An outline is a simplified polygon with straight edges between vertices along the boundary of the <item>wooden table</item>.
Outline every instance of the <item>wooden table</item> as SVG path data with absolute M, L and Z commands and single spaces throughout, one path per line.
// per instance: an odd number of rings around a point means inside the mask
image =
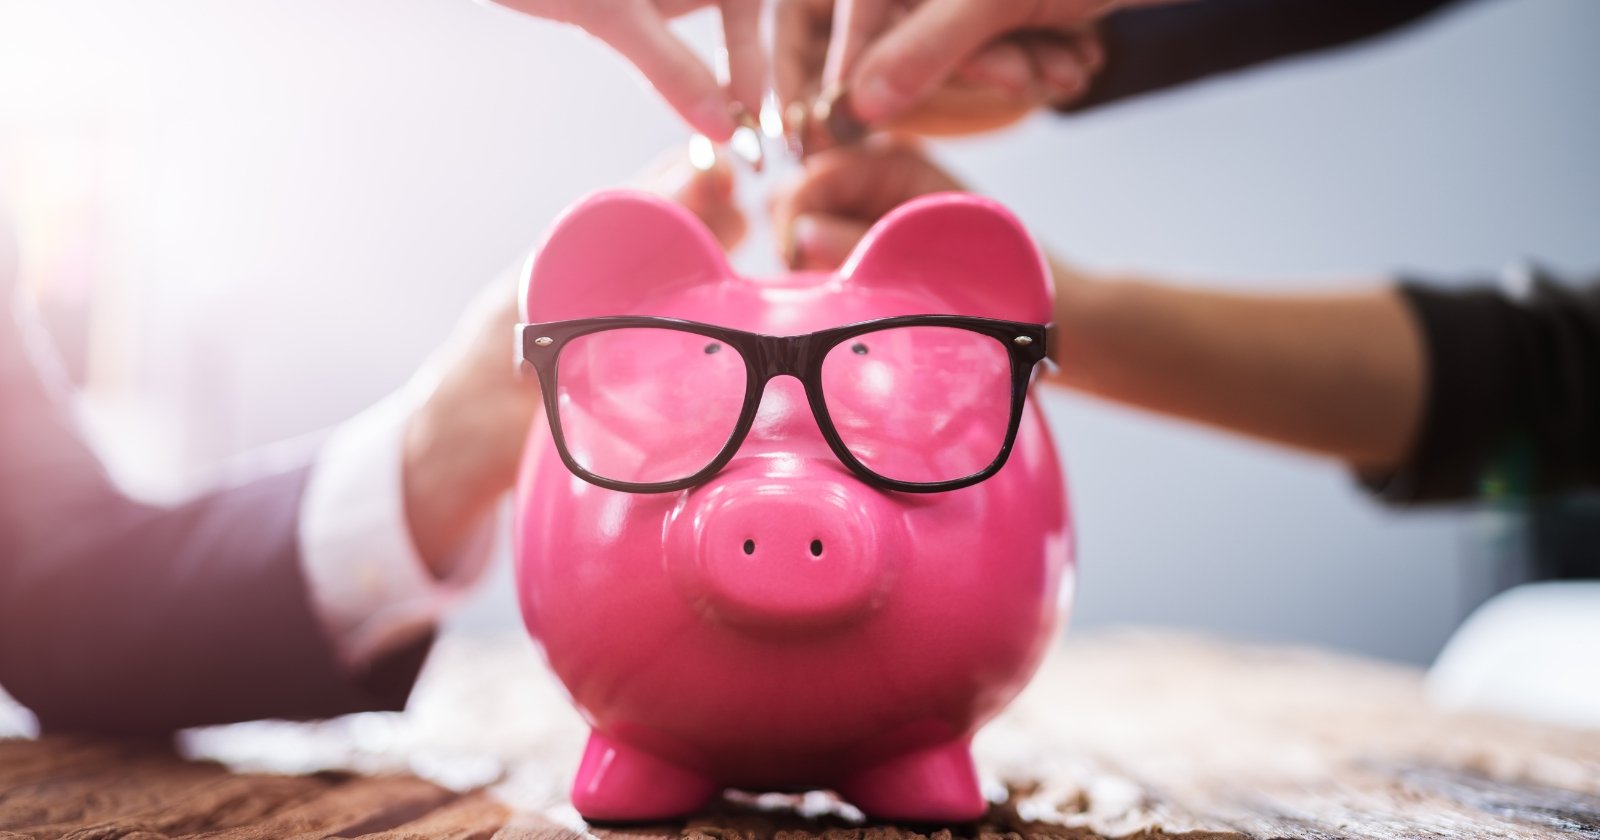
M 801 797 L 732 795 L 712 811 L 674 825 L 604 829 L 584 826 L 563 796 L 584 732 L 524 639 L 444 641 L 405 715 L 363 715 L 315 724 L 268 722 L 190 732 L 180 738 L 181 757 L 165 745 L 68 737 L 0 741 L 0 837 L 154 838 L 196 835 L 231 838 L 325 837 L 466 838 L 761 840 L 910 840 L 917 837 L 1005 840 L 1177 835 L 1249 837 L 1600 838 L 1600 734 L 1432 710 L 1415 670 L 1302 650 L 1228 645 L 1169 635 L 1124 634 L 1072 640 L 1056 653 L 1024 696 L 980 736 L 977 751 L 996 803 L 982 825 L 911 828 L 861 823 L 853 811 L 822 792 Z

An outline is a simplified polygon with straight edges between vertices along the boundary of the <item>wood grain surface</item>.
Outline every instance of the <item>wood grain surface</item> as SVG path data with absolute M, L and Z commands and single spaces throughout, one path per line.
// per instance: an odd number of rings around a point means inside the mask
M 945 826 L 874 825 L 824 791 L 800 796 L 732 792 L 714 808 L 685 822 L 662 826 L 586 827 L 564 798 L 585 731 L 525 639 L 447 639 L 441 644 L 405 714 L 361 715 L 318 723 L 263 722 L 184 733 L 177 744 L 104 740 L 77 736 L 0 740 L 0 838 L 526 838 L 533 840 L 1051 840 L 1100 837 L 1487 838 L 1600 837 L 1600 733 L 1434 710 L 1427 701 L 1419 671 L 1299 649 L 1230 645 L 1171 635 L 1122 634 L 1073 641 L 1051 656 L 1028 692 L 980 735 L 976 749 L 994 807 L 980 824 Z

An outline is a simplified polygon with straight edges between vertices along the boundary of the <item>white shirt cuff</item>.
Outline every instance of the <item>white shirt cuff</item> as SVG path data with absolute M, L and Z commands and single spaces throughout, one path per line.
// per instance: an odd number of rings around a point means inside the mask
M 302 565 L 316 612 L 345 663 L 356 669 L 427 634 L 443 614 L 481 575 L 491 553 L 497 515 L 491 514 L 466 540 L 449 566 L 455 571 L 449 579 L 439 580 L 423 563 L 412 542 L 404 508 L 403 449 L 406 424 L 424 395 L 414 386 L 396 392 L 335 429 L 316 454 L 302 502 L 299 532 Z

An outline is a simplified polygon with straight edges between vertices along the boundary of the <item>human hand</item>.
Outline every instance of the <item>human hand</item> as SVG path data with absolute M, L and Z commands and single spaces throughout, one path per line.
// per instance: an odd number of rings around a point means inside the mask
M 996 129 L 1020 120 L 1038 108 L 1064 104 L 1081 95 L 1103 63 L 1103 52 L 1091 25 L 1057 31 L 1028 31 L 1005 35 L 979 47 L 961 61 L 912 108 L 876 124 L 882 128 L 930 136 L 969 134 Z M 774 20 L 773 64 L 776 92 L 791 132 L 805 120 L 804 112 L 825 90 L 837 88 L 866 40 L 865 33 L 844 34 L 844 27 L 860 17 L 860 5 L 832 0 L 778 0 Z M 899 23 L 908 15 L 902 3 L 887 12 L 890 24 Z
M 1038 35 L 1080 33 L 1110 11 L 1127 6 L 1152 5 L 1183 0 L 1037 0 L 1027 3 L 986 0 L 915 0 L 907 14 L 896 15 L 904 0 L 839 0 L 828 58 L 829 69 L 848 87 L 853 114 L 864 123 L 881 126 L 916 108 L 966 64 L 1000 40 L 1027 34 Z
M 753 117 L 760 113 L 766 75 L 766 56 L 759 39 L 761 0 L 491 0 L 497 4 L 541 18 L 573 24 L 604 41 L 630 60 L 671 106 L 698 131 L 717 141 L 727 141 L 736 128 L 738 110 Z M 669 19 L 715 4 L 721 12 L 728 69 L 728 89 L 724 91 L 708 66 L 666 26 Z
M 808 158 L 802 173 L 776 190 L 770 205 L 774 231 L 779 231 L 786 262 L 794 269 L 832 270 L 840 266 L 864 234 L 882 216 L 907 201 L 929 193 L 965 190 L 961 183 L 929 160 L 913 140 L 878 135 L 856 145 L 828 149 Z
M 877 135 L 858 145 L 829 149 L 809 158 L 801 173 L 776 191 L 770 205 L 773 227 L 780 232 L 785 261 L 794 269 L 829 271 L 839 268 L 869 229 L 887 213 L 916 197 L 933 193 L 968 190 L 961 182 L 930 160 L 915 141 Z M 1046 254 L 1056 292 L 1056 321 L 1061 324 L 1063 310 L 1076 313 L 1109 278 L 1090 273 L 1052 254 Z
M 747 221 L 738 206 L 734 192 L 734 171 L 724 150 L 713 148 L 710 162 L 695 163 L 679 149 L 671 149 L 664 153 L 635 180 L 634 186 L 681 204 L 700 219 L 713 234 L 725 251 L 731 251 L 741 242 L 747 231 Z
M 402 476 L 406 515 L 414 546 L 428 568 L 441 579 L 449 577 L 459 547 L 505 491 L 514 484 L 525 438 L 541 403 L 537 382 L 518 375 L 512 353 L 514 328 L 519 319 L 518 292 L 521 263 L 501 273 L 469 304 L 452 334 L 416 376 L 429 395 L 408 420 L 404 439 Z M 640 186 L 682 203 L 711 229 L 726 248 L 737 243 L 746 226 L 734 203 L 732 169 L 721 157 L 708 168 L 694 168 L 680 150 L 640 181 Z

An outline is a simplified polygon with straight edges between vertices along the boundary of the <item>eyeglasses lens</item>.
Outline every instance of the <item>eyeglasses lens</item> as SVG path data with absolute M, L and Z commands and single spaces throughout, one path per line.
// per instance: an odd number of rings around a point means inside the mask
M 968 477 L 984 470 L 1000 455 L 1010 423 L 1011 383 L 1009 353 L 996 337 L 960 328 L 937 326 L 909 326 L 885 329 L 849 338 L 830 350 L 822 364 L 823 394 L 831 419 L 847 449 L 869 470 L 891 480 L 915 483 L 935 483 Z
M 595 475 L 616 481 L 649 484 L 682 480 L 699 472 L 712 462 L 732 436 L 739 417 L 747 386 L 746 362 L 734 348 L 708 336 L 677 330 L 653 328 L 620 328 L 585 334 L 570 340 L 562 349 L 557 364 L 557 402 L 567 450 L 577 464 Z

